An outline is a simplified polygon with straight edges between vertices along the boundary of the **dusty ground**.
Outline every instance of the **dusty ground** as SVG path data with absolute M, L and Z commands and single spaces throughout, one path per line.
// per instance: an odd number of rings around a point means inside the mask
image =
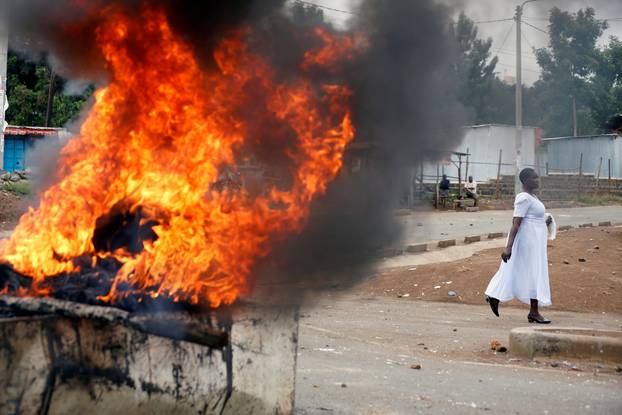
M 549 243 L 549 256 L 553 309 L 560 310 L 586 312 L 605 312 L 622 313 L 622 228 L 587 228 L 558 233 L 558 239 Z M 368 280 L 358 288 L 360 294 L 398 297 L 405 301 L 420 300 L 450 302 L 468 304 L 483 304 L 484 290 L 499 266 L 501 249 L 492 249 L 480 252 L 467 259 L 451 262 L 413 267 L 405 267 L 382 271 Z M 458 295 L 452 298 L 447 294 L 452 290 Z M 519 305 L 513 302 L 508 305 Z
M 32 198 L 28 196 L 20 196 L 1 190 L 0 191 L 0 231 L 6 231 L 14 229 L 20 217 L 27 209 L 32 202 Z

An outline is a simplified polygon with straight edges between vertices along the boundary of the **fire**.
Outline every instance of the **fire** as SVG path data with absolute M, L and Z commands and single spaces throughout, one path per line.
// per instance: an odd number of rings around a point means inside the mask
M 355 134 L 348 105 L 351 92 L 344 85 L 324 85 L 319 89 L 304 76 L 309 66 L 332 66 L 354 43 L 322 31 L 317 31 L 325 46 L 308 52 L 300 66 L 300 75 L 296 80 L 280 81 L 266 60 L 250 51 L 245 40 L 250 30 L 244 28 L 224 39 L 214 53 L 216 69 L 209 71 L 202 70 L 190 47 L 171 30 L 163 11 L 147 9 L 138 17 L 130 17 L 118 8 L 106 8 L 95 35 L 111 74 L 109 85 L 95 92 L 95 102 L 79 133 L 63 150 L 59 163 L 59 181 L 42 195 L 38 209 L 31 208 L 21 219 L 11 238 L 0 242 L 0 260 L 9 263 L 16 271 L 33 278 L 33 294 L 50 295 L 41 288 L 42 282 L 61 274 L 81 271 L 76 259 L 90 257 L 93 263 L 110 255 L 122 264 L 108 295 L 103 299 L 111 302 L 134 291 L 213 307 L 228 304 L 247 291 L 254 263 L 269 253 L 271 240 L 303 229 L 311 201 L 324 193 L 341 169 L 344 150 Z M 277 121 L 293 138 L 286 152 L 292 163 L 291 182 L 286 189 L 272 187 L 262 194 L 252 196 L 247 190 L 215 187 L 224 165 L 235 169 L 239 152 L 252 132 L 244 111 L 256 102 L 257 92 L 263 95 L 263 116 Z M 120 248 L 114 252 L 97 252 L 93 240 L 98 220 L 122 204 L 131 212 L 141 211 L 141 223 L 152 222 L 156 239 L 144 241 L 144 250 L 134 254 Z

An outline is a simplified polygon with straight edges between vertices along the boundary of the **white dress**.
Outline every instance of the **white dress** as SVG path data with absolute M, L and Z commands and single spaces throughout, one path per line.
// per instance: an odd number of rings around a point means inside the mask
M 491 280 L 485 292 L 487 296 L 495 298 L 503 302 L 518 298 L 522 303 L 530 304 L 530 299 L 537 299 L 540 306 L 551 306 L 551 301 L 548 269 L 547 246 L 547 230 L 544 205 L 538 198 L 524 192 L 516 196 L 513 216 L 523 218 L 513 244 L 511 257 L 506 264 L 502 261 L 498 271 Z

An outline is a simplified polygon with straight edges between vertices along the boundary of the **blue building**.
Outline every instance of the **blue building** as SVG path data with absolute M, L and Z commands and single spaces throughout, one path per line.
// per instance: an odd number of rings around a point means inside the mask
M 2 170 L 10 172 L 19 171 L 33 168 L 32 160 L 29 160 L 29 152 L 38 140 L 60 140 L 66 130 L 59 128 L 36 127 L 14 126 L 9 126 L 5 129 L 4 136 L 4 151 L 0 153 L 3 154 L 3 159 Z

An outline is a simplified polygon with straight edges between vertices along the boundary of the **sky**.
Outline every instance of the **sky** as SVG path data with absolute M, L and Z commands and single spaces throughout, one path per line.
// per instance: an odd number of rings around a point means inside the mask
M 600 19 L 620 18 L 620 20 L 608 22 L 610 27 L 599 41 L 602 46 L 612 34 L 622 39 L 622 1 L 612 0 L 540 0 L 527 4 L 524 9 L 523 19 L 526 23 L 522 24 L 522 50 L 523 82 L 529 86 L 538 79 L 540 71 L 535 56 L 532 52 L 532 47 L 538 48 L 547 46 L 549 36 L 545 33 L 548 23 L 548 11 L 554 7 L 573 12 L 586 7 L 593 7 L 596 11 L 596 17 Z M 480 38 L 493 38 L 492 53 L 500 58 L 497 67 L 498 76 L 502 78 L 507 74 L 515 77 L 516 65 L 516 28 L 513 20 L 484 23 L 484 21 L 510 19 L 514 16 L 516 7 L 523 0 L 437 0 L 451 7 L 456 17 L 463 9 L 468 17 L 477 22 Z M 309 0 L 308 2 L 348 12 L 355 8 L 358 0 Z M 327 19 L 343 26 L 351 15 L 347 13 L 332 10 L 324 9 L 325 15 Z M 416 0 L 401 0 L 405 1 L 418 1 Z

